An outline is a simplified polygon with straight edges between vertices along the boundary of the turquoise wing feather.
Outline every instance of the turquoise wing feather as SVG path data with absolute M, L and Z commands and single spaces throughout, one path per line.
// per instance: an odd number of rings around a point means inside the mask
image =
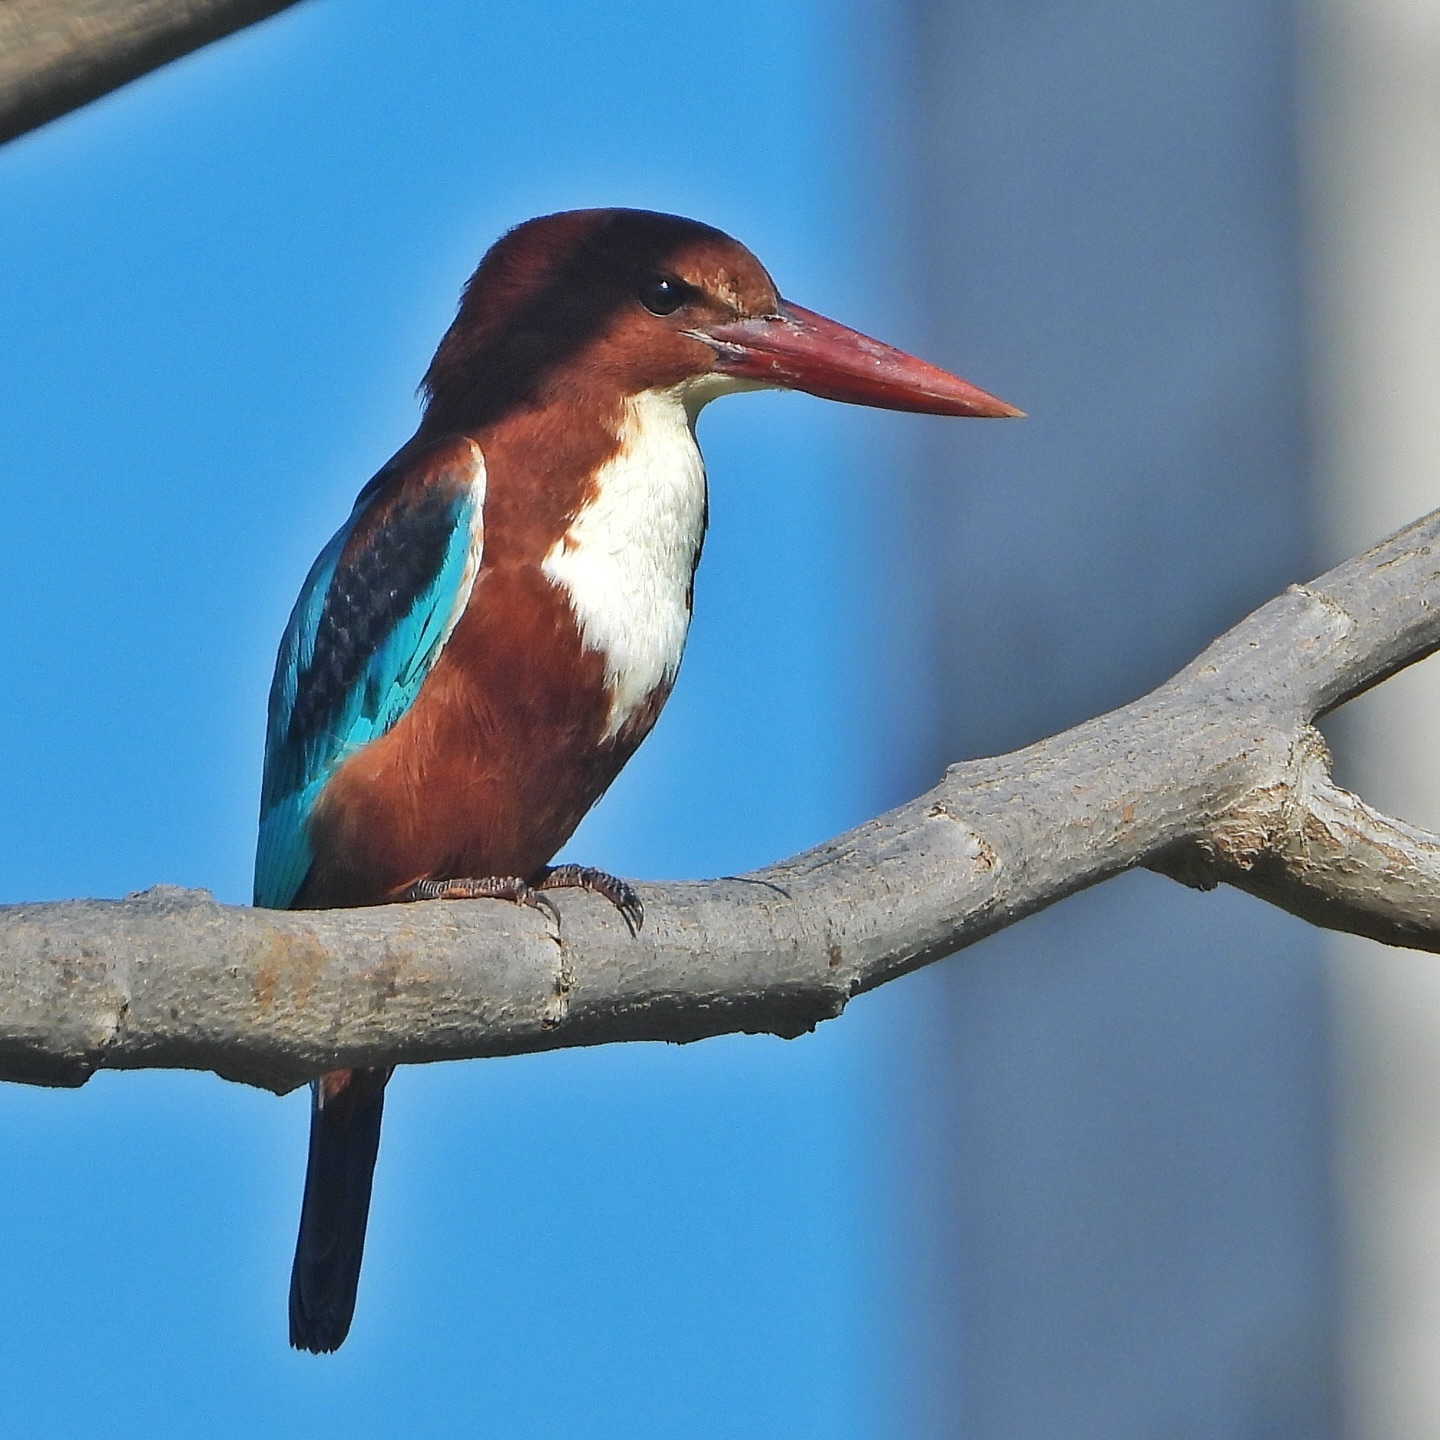
M 351 515 L 314 562 L 283 635 L 271 689 L 253 903 L 271 909 L 293 905 L 314 859 L 307 822 L 327 782 L 345 759 L 392 728 L 413 703 L 468 598 L 480 562 L 484 467 L 478 445 L 463 439 L 432 448 L 407 465 L 384 470 L 362 492 Z

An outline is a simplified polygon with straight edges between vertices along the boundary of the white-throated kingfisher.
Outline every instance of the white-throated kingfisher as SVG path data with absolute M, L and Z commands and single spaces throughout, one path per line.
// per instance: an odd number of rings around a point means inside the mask
M 779 386 L 847 402 L 941 415 L 1001 417 L 1021 413 L 954 376 L 785 301 L 750 251 L 718 230 L 675 216 L 614 208 L 564 213 L 529 221 L 508 232 L 483 258 L 424 378 L 424 413 L 415 436 L 363 488 L 348 519 L 313 564 L 282 639 L 270 696 L 254 900 L 269 908 L 333 908 L 437 898 L 499 897 L 550 908 L 538 891 L 581 886 L 608 896 L 633 930 L 643 919 L 638 898 L 625 882 L 587 867 L 548 864 L 652 727 L 675 681 L 690 621 L 694 574 L 707 524 L 707 482 L 693 427 L 704 404 L 730 391 Z M 353 1318 L 388 1069 L 334 1070 L 314 1082 L 307 1178 L 290 1293 L 290 1343 L 314 1353 L 335 1350 Z

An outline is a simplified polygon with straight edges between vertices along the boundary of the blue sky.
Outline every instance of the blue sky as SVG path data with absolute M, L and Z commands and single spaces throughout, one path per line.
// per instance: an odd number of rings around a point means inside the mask
M 309 561 L 416 419 L 415 387 L 470 268 L 501 230 L 532 214 L 590 204 L 632 204 L 698 215 L 750 243 L 792 298 L 901 343 L 915 339 L 889 265 L 883 97 L 894 75 L 865 4 L 738 0 L 726 6 L 312 2 L 0 150 L 0 405 L 5 692 L 0 900 L 116 895 L 164 880 L 248 899 L 266 686 L 278 636 Z M 345 1350 L 321 1361 L 285 1348 L 284 1298 L 303 1167 L 306 1106 L 185 1074 L 101 1075 L 78 1093 L 0 1090 L 0 1126 L 10 1159 L 0 1205 L 0 1428 L 156 1436 L 637 1435 L 858 1436 L 880 1434 L 896 1295 L 887 1274 L 884 1071 L 904 1000 L 880 996 L 805 1040 L 736 1039 L 408 1070 L 392 1085 L 359 1316 Z M 660 729 L 570 847 L 586 860 L 641 878 L 727 873 L 769 861 L 859 820 L 893 789 L 917 709 L 907 700 L 886 451 L 924 424 L 789 396 L 748 396 L 713 406 L 700 427 L 712 479 L 712 519 L 686 668 Z

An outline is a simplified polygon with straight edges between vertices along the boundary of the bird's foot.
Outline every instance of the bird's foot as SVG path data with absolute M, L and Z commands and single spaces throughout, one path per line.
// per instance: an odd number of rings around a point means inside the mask
M 558 928 L 560 917 L 554 905 L 534 887 L 519 877 L 496 877 L 479 878 L 421 879 L 409 886 L 398 897 L 402 902 L 485 898 L 506 900 L 540 911 Z
M 594 867 L 571 864 L 548 868 L 534 886 L 535 891 L 568 888 L 579 888 L 601 896 L 610 902 L 620 913 L 632 935 L 636 935 L 643 924 L 644 915 L 642 902 L 632 886 L 626 881 Z

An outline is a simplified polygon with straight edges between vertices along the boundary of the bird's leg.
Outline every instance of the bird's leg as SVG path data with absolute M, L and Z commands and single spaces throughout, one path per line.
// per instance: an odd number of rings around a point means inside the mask
M 547 898 L 537 892 L 539 888 L 518 877 L 508 876 L 478 878 L 424 879 L 416 881 L 397 896 L 401 902 L 485 898 L 507 900 L 542 912 L 558 927 L 560 918 L 557 910 Z
M 566 888 L 579 888 L 600 895 L 611 903 L 620 913 L 632 935 L 636 935 L 644 922 L 643 904 L 632 886 L 626 881 L 594 867 L 570 864 L 547 868 L 533 885 L 536 891 Z

